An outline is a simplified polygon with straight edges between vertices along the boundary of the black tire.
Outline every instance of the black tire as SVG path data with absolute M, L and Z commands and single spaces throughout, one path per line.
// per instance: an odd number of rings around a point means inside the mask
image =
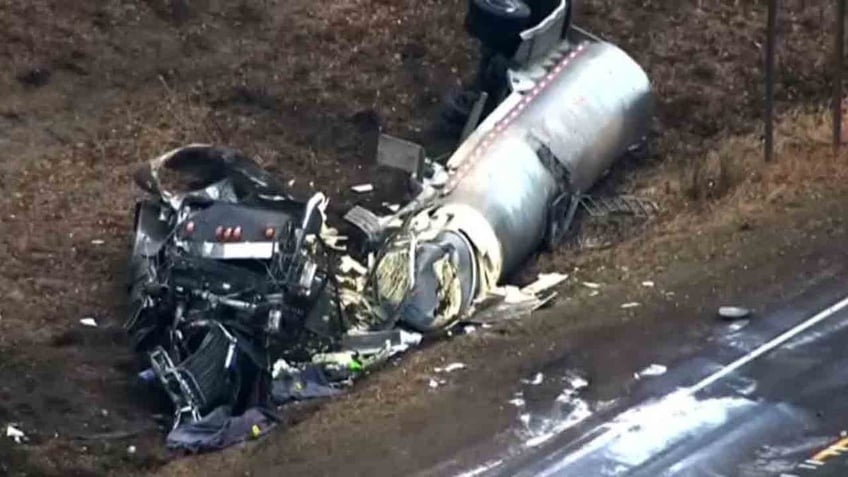
M 529 25 L 532 12 L 526 3 L 521 0 L 470 0 L 468 13 L 466 17 L 466 28 L 471 34 L 479 39 L 488 47 L 508 57 L 512 56 L 520 43 L 519 33 Z

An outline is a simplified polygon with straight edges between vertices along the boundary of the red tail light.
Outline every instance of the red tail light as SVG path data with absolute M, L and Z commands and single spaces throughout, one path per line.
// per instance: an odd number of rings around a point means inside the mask
M 235 241 L 240 241 L 242 238 L 242 227 L 238 226 L 233 230 L 232 239 Z
M 274 238 L 275 234 L 275 229 L 272 227 L 267 227 L 264 231 L 264 235 L 266 239 L 270 240 Z
M 215 236 L 217 240 L 222 241 L 224 236 L 224 227 L 220 226 L 218 226 L 215 231 Z

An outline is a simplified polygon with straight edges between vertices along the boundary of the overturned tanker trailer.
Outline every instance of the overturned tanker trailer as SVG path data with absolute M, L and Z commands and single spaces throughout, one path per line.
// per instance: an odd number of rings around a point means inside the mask
M 568 4 L 564 1 L 536 28 L 520 32 L 521 41 L 504 77 L 504 90 L 482 91 L 480 105 L 490 96 L 504 97 L 448 160 L 446 177 L 425 182 L 418 203 L 426 206 L 406 209 L 412 216 L 382 249 L 371 290 L 383 313 L 392 315 L 422 332 L 441 329 L 470 314 L 478 302 L 544 243 L 551 247 L 559 243 L 576 215 L 581 197 L 601 178 L 618 158 L 643 146 L 652 120 L 653 100 L 649 79 L 641 67 L 621 49 L 576 28 L 569 28 Z M 491 65 L 481 67 L 481 71 L 491 70 Z M 486 48 L 486 35 L 480 35 Z M 565 38 L 558 38 L 565 29 Z

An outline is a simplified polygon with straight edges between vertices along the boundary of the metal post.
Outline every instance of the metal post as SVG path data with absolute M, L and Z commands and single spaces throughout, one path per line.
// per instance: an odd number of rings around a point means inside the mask
M 843 90 L 844 39 L 845 29 L 844 23 L 846 12 L 846 0 L 837 0 L 836 29 L 834 43 L 834 68 L 832 105 L 833 109 L 833 143 L 834 151 L 838 152 L 842 142 L 842 130 L 843 112 L 842 108 Z
M 768 9 L 768 19 L 765 67 L 766 71 L 765 123 L 765 161 L 768 162 L 772 161 L 774 153 L 774 100 L 775 80 L 774 76 L 775 70 L 776 28 L 778 4 L 778 0 L 769 0 Z

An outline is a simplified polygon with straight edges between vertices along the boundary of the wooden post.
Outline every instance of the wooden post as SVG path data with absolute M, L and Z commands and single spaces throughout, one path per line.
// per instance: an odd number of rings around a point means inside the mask
M 834 58 L 833 96 L 832 100 L 833 114 L 833 143 L 834 151 L 838 152 L 841 146 L 842 140 L 842 132 L 843 110 L 842 106 L 843 94 L 843 78 L 845 19 L 846 11 L 846 0 L 837 0 L 836 25 L 834 43 Z
M 768 16 L 767 37 L 765 67 L 766 72 L 765 117 L 765 161 L 768 162 L 772 161 L 774 153 L 774 120 L 775 60 L 776 38 L 776 29 L 778 4 L 778 0 L 769 0 L 768 7 Z

